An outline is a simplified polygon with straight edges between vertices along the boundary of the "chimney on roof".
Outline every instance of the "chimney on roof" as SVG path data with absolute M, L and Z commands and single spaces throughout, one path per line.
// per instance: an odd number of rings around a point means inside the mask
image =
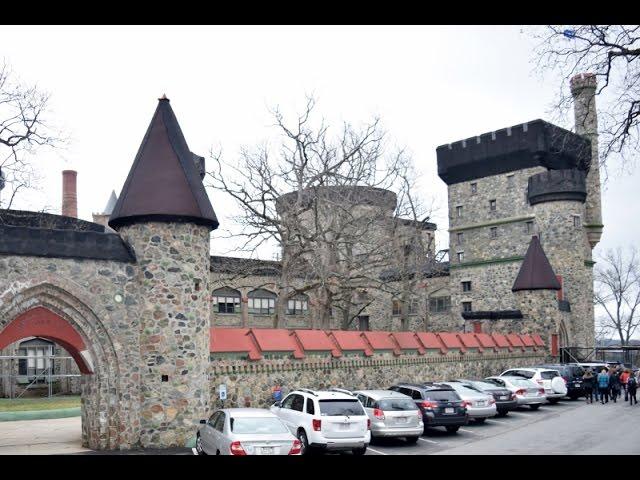
M 62 173 L 63 184 L 62 203 L 62 208 L 61 215 L 77 218 L 78 217 L 77 208 L 77 172 L 73 170 L 64 170 Z

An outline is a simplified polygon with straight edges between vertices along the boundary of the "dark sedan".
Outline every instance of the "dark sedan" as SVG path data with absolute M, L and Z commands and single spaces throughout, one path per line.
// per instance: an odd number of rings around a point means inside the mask
M 454 380 L 468 387 L 493 396 L 496 402 L 497 416 L 506 416 L 508 412 L 516 409 L 518 405 L 515 395 L 509 389 L 498 387 L 497 385 L 482 381 L 463 379 Z

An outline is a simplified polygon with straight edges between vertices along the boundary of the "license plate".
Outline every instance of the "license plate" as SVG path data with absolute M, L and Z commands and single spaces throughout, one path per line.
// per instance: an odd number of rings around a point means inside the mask
M 408 417 L 397 417 L 397 423 L 407 423 L 408 419 Z
M 484 401 L 479 401 L 478 403 L 477 401 L 477 406 L 484 406 L 486 405 Z
M 500 399 L 503 400 L 508 400 L 509 398 L 509 396 L 501 396 Z
M 273 447 L 262 447 L 261 449 L 261 453 L 264 455 L 269 455 L 273 454 Z
M 454 408 L 445 408 L 445 413 L 454 413 Z
M 349 430 L 350 426 L 350 424 L 348 423 L 342 423 L 344 424 L 340 424 L 340 429 L 343 430 Z
M 576 382 L 575 385 L 576 387 L 580 387 L 581 385 L 581 383 L 580 382 Z

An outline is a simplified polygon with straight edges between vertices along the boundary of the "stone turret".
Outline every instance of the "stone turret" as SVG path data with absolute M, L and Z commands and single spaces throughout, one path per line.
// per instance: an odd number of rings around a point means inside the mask
M 194 433 L 199 420 L 207 414 L 209 398 L 208 366 L 209 362 L 209 300 L 210 232 L 219 225 L 201 179 L 199 168 L 204 160 L 190 152 L 168 99 L 162 97 L 158 105 L 108 223 L 132 246 L 136 254 L 140 325 L 139 339 L 141 364 L 139 368 L 141 432 L 139 442 L 142 447 L 161 448 L 183 446 Z
M 576 133 L 582 135 L 591 141 L 591 162 L 586 181 L 587 185 L 586 211 L 584 224 L 591 248 L 595 247 L 600 240 L 603 229 L 603 225 L 601 209 L 601 189 L 599 169 L 598 128 L 595 95 L 597 84 L 596 75 L 589 73 L 575 75 L 571 80 L 570 84 L 574 102 L 574 109 Z

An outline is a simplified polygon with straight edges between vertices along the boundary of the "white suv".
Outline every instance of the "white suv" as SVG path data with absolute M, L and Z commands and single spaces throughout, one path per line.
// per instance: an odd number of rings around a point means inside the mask
M 300 440 L 303 455 L 318 449 L 334 451 L 343 450 L 350 450 L 355 455 L 364 455 L 371 438 L 370 421 L 360 401 L 351 393 L 339 390 L 317 391 L 306 389 L 297 389 L 290 393 L 280 402 L 274 403 L 270 408 L 271 412 L 280 418 L 294 435 Z
M 545 394 L 549 403 L 554 404 L 567 395 L 568 390 L 565 381 L 557 370 L 545 368 L 518 368 L 504 371 L 500 376 L 513 376 L 525 378 L 535 382 L 545 390 Z

